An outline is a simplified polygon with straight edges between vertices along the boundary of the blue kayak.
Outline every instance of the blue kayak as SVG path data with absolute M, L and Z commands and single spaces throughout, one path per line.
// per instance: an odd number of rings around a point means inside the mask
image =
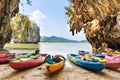
M 84 60 L 83 57 L 76 54 L 68 54 L 67 56 L 68 60 L 81 67 L 83 67 L 90 70 L 97 72 L 99 72 L 105 68 L 104 64 L 100 62 L 96 61 L 92 61 Z
M 105 58 L 105 54 L 92 54 L 92 56 L 103 58 Z
M 78 50 L 78 54 L 81 55 L 89 54 L 91 53 L 90 52 L 82 50 Z M 101 54 L 103 53 L 99 54 L 93 53 L 95 54 L 91 54 L 93 56 L 103 58 L 105 57 L 105 54 Z

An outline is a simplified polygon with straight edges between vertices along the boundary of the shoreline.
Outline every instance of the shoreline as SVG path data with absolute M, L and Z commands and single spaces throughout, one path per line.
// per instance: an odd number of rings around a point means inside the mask
M 44 64 L 37 66 L 33 68 L 26 69 L 21 71 L 17 71 L 11 68 L 8 63 L 4 64 L 0 64 L 0 80 L 120 80 L 120 68 L 116 70 L 105 69 L 104 68 L 101 72 L 97 73 L 91 71 L 84 68 L 78 66 L 74 64 L 67 60 L 66 59 L 65 65 L 62 69 L 52 74 L 50 74 L 48 73 L 46 68 Z M 48 43 L 44 43 L 40 44 L 40 53 L 45 53 L 53 55 L 58 53 L 61 54 L 61 53 L 66 57 L 67 54 L 70 53 L 77 53 L 77 51 L 81 49 L 82 50 L 91 50 L 91 48 L 88 43 L 74 43 L 76 44 L 70 43 L 68 44 L 62 43 L 63 44 L 59 43 L 53 43 L 55 44 L 51 43 L 50 44 Z M 19 53 L 24 52 L 31 53 L 35 51 L 33 50 L 9 50 L 10 52 L 14 52 Z
M 0 64 L 1 68 L 0 69 L 0 80 L 34 80 L 32 79 L 37 80 L 120 80 L 120 69 L 115 70 L 105 69 L 98 73 L 93 72 L 89 70 L 87 70 L 84 68 L 79 67 L 72 63 L 67 60 L 65 63 L 65 66 L 60 70 L 52 74 L 50 74 L 48 73 L 46 68 L 44 64 L 41 65 L 33 68 L 26 69 L 21 71 L 17 71 L 13 69 L 7 64 Z

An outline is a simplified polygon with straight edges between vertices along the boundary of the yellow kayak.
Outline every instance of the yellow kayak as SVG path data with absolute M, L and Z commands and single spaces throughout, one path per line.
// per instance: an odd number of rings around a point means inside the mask
M 99 61 L 100 62 L 105 63 L 107 61 L 103 58 L 101 58 L 89 55 L 88 56 L 87 54 L 82 57 L 86 59 L 91 59 L 89 58 L 94 59 L 95 59 Z
M 116 56 L 120 56 L 120 51 L 117 51 L 116 49 L 115 54 Z
M 61 69 L 64 65 L 65 61 L 63 60 L 57 63 L 51 64 L 50 64 L 46 62 L 45 65 L 47 69 L 49 72 L 50 73 L 56 72 L 57 71 Z

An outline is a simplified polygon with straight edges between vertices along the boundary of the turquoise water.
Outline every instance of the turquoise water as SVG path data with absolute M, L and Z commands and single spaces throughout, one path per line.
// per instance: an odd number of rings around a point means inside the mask
M 91 47 L 89 43 L 85 42 L 81 43 L 40 43 L 39 42 L 40 46 L 39 48 L 41 53 L 54 54 L 61 54 L 66 55 L 70 53 L 76 53 L 79 51 L 77 50 L 82 50 L 91 51 Z M 10 50 L 10 52 L 21 53 L 31 53 L 35 51 L 36 50 Z

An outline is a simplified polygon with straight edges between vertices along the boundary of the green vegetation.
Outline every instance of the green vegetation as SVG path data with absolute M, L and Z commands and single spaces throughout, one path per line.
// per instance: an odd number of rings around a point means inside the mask
M 13 42 L 20 43 L 20 42 L 27 43 L 38 43 L 40 38 L 39 32 L 40 32 L 39 28 L 35 22 L 30 20 L 29 17 L 26 16 L 26 15 L 19 13 L 13 18 L 12 18 L 10 23 L 12 30 L 12 36 Z
M 74 40 L 70 40 L 62 37 L 50 36 L 51 37 L 42 36 L 40 42 L 79 42 L 81 41 Z
M 68 23 L 69 25 L 71 17 L 74 16 L 75 16 L 74 13 L 74 6 L 73 8 L 74 4 L 73 6 L 73 0 L 66 0 L 69 2 L 69 6 L 65 6 L 65 7 L 66 12 L 65 13 L 68 18 L 67 24 Z
M 39 44 L 20 44 L 22 43 L 11 44 L 7 43 L 4 48 L 17 49 L 39 49 Z
M 0 52 L 3 52 L 1 51 L 6 52 L 10 52 L 6 49 L 0 48 Z
M 89 41 L 86 40 L 82 40 L 79 42 L 85 43 Z

